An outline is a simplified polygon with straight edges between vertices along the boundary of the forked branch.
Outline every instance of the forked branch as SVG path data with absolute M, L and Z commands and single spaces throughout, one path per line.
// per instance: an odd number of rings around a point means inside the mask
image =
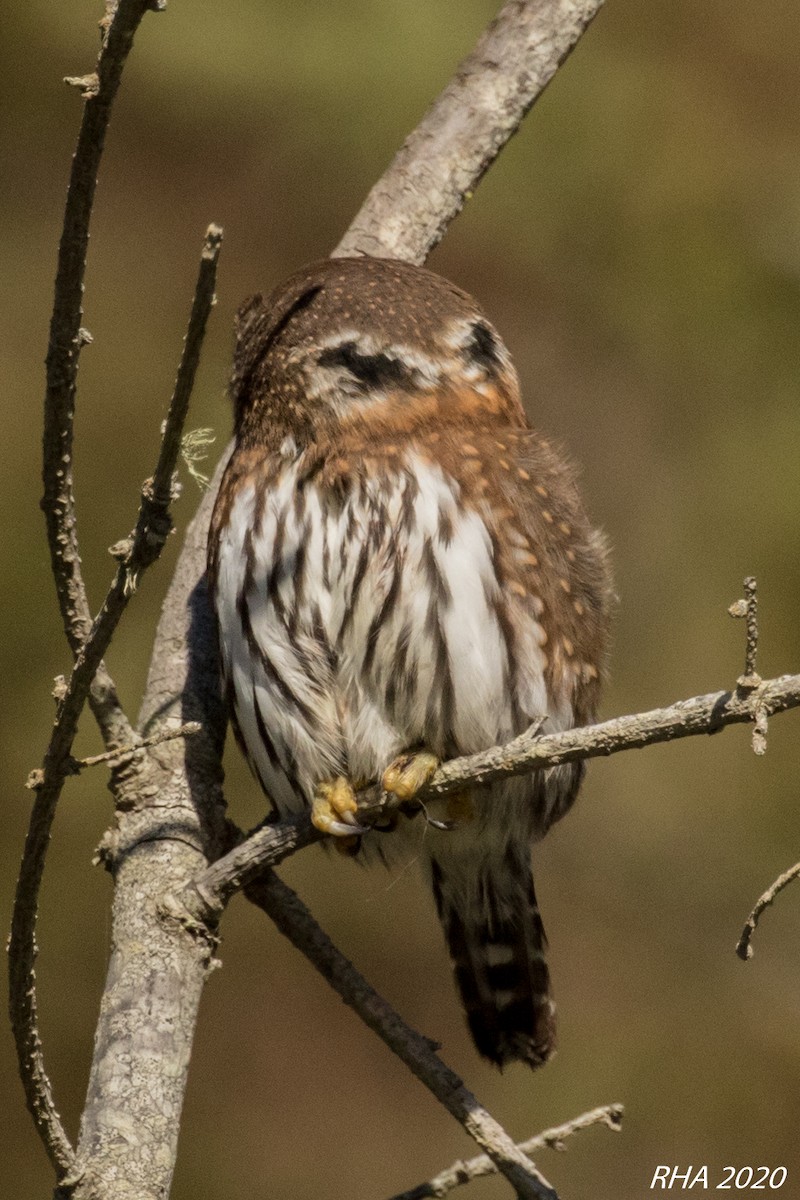
M 582 759 L 599 757 L 691 736 L 715 733 L 730 724 L 756 721 L 762 713 L 770 715 L 800 706 L 800 675 L 789 675 L 761 683 L 754 690 L 719 692 L 678 702 L 670 707 L 616 718 L 591 726 L 550 734 L 526 733 L 506 745 L 444 763 L 417 798 L 423 803 L 462 791 L 465 787 L 485 784 Z M 312 824 L 308 811 L 262 827 L 186 886 L 180 899 L 194 919 L 215 922 L 231 897 L 268 866 L 274 866 L 294 852 L 324 837 Z M 371 824 L 386 816 L 399 802 L 375 785 L 359 793 L 359 820 Z
M 80 566 L 72 482 L 72 455 L 75 388 L 80 350 L 91 338 L 81 327 L 83 282 L 90 222 L 100 158 L 112 106 L 133 37 L 148 6 L 147 0 L 121 0 L 115 21 L 105 28 L 91 95 L 84 108 L 77 149 L 73 159 L 59 253 L 48 349 L 43 444 L 43 501 L 52 566 L 64 627 L 73 653 L 77 658 L 89 635 L 92 619 Z M 15 902 L 9 953 L 11 1019 L 27 1103 L 54 1167 L 60 1174 L 70 1170 L 75 1156 L 54 1104 L 39 1040 L 33 965 L 36 957 L 35 932 L 37 897 L 55 808 L 61 785 L 57 772 L 51 772 L 34 803 Z M 92 707 L 107 743 L 129 739 L 133 732 L 118 702 L 113 682 L 98 661 L 88 678 Z M 68 753 L 72 738 L 55 730 L 47 758 L 64 759 Z M 68 712 L 64 727 L 73 720 Z M 63 746 L 52 745 L 63 737 Z
M 529 1156 L 545 1148 L 563 1150 L 566 1140 L 581 1131 L 600 1124 L 616 1132 L 620 1131 L 624 1112 L 623 1105 L 613 1104 L 594 1109 L 558 1126 L 549 1129 L 519 1144 L 519 1149 Z M 495 1173 L 497 1168 L 487 1155 L 480 1155 L 469 1160 L 456 1162 L 429 1180 L 391 1198 L 391 1200 L 439 1200 L 457 1187 L 482 1177 Z
M 248 889 L 248 897 L 271 917 L 279 929 L 310 961 L 342 998 L 431 1091 L 487 1154 L 493 1164 L 514 1186 L 518 1196 L 535 1200 L 559 1200 L 556 1194 L 525 1153 L 467 1089 L 460 1078 L 439 1058 L 432 1043 L 404 1022 L 328 938 L 298 896 L 272 872 L 267 872 Z
M 81 325 L 83 289 L 91 217 L 107 127 L 124 68 L 136 32 L 151 0 L 119 0 L 111 17 L 110 7 L 101 25 L 103 36 L 96 68 L 83 92 L 85 101 L 76 151 L 73 157 L 59 251 L 46 366 L 47 373 L 43 443 L 43 501 L 52 566 L 65 631 L 73 654 L 77 656 L 87 641 L 92 625 L 92 616 L 81 571 L 76 525 L 72 473 L 72 456 L 76 384 L 81 349 L 93 339 Z M 132 730 L 119 706 L 113 682 L 102 666 L 93 671 L 91 705 L 107 743 L 130 740 Z
M 9 1010 L 27 1104 L 53 1164 L 62 1175 L 73 1169 L 74 1154 L 54 1104 L 50 1082 L 45 1071 L 39 1034 L 34 964 L 37 954 L 35 936 L 39 895 L 52 824 L 65 779 L 76 770 L 71 754 L 79 718 L 105 653 L 142 572 L 158 558 L 172 524 L 168 509 L 172 498 L 172 479 L 180 446 L 180 440 L 208 316 L 213 305 L 217 262 L 221 243 L 221 230 L 211 225 L 206 236 L 186 339 L 162 440 L 161 451 L 153 480 L 144 484 L 137 526 L 119 556 L 119 565 L 100 612 L 89 627 L 85 642 L 77 646 L 76 662 L 68 681 L 57 686 L 57 716 L 42 768 L 32 775 L 36 793 L 16 891 L 9 950 L 10 995 Z M 79 573 L 65 591 L 73 616 L 86 599 Z M 115 717 L 112 728 L 106 725 L 104 732 L 114 744 L 127 724 Z M 73 512 L 69 524 L 70 544 L 78 555 L 78 538 Z M 45 479 L 50 475 L 52 446 L 45 437 Z M 60 521 L 57 515 L 47 526 L 51 540 Z M 109 692 L 105 690 L 102 711 L 109 716 Z M 63 546 L 51 548 L 54 563 L 59 561 Z M 49 415 L 53 397 L 48 389 L 46 411 Z M 119 743 L 109 753 L 119 758 Z M 67 415 L 71 441 L 72 412 Z M 129 742 L 139 741 L 131 729 Z M 71 499 L 71 479 L 67 488 Z

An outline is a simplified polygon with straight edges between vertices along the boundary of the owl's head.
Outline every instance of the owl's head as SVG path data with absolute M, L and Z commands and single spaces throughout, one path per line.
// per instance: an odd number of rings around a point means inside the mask
M 237 316 L 237 339 L 231 388 L 238 436 L 267 441 L 289 434 L 303 443 L 361 414 L 406 410 L 422 401 L 466 395 L 493 408 L 519 405 L 518 381 L 507 349 L 472 297 L 437 274 L 404 262 L 366 257 L 326 260 L 312 265 L 291 277 L 266 299 L 255 296 L 243 304 Z

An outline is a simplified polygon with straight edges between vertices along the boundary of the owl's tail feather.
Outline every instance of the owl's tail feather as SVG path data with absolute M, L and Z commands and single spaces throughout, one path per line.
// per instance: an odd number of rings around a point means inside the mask
M 451 892 L 435 858 L 432 863 L 433 890 L 471 1034 L 478 1052 L 501 1068 L 509 1062 L 522 1061 L 535 1068 L 545 1063 L 555 1051 L 555 1012 L 546 957 L 546 938 L 535 895 L 532 875 L 527 863 L 523 869 L 527 877 L 514 888 L 513 904 L 493 893 L 491 876 L 482 881 L 480 904 L 464 903 L 464 896 Z

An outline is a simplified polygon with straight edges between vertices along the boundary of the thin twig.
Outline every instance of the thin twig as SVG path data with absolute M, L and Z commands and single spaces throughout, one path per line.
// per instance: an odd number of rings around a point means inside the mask
M 458 65 L 452 79 L 419 123 L 371 192 L 333 255 L 343 257 L 367 254 L 422 263 L 440 239 L 467 199 L 602 6 L 603 0 L 551 0 L 546 4 L 509 0 L 479 39 L 472 53 Z
M 745 962 L 753 957 L 753 949 L 750 943 L 763 911 L 773 903 L 776 898 L 792 881 L 800 876 L 800 863 L 798 863 L 778 877 L 766 892 L 760 897 L 748 918 L 736 947 L 736 952 Z
M 755 577 L 749 576 L 744 579 L 746 614 L 746 652 L 744 678 L 739 680 L 739 686 L 756 686 L 760 680 L 756 670 L 756 663 L 759 633 L 758 626 L 758 615 L 757 582 Z
M 199 722 L 188 722 L 175 729 L 166 729 L 136 744 L 77 760 L 73 760 L 73 765 L 76 772 L 89 767 L 106 763 L 117 767 L 126 763 L 151 747 L 179 738 L 190 737 L 200 732 L 202 728 Z
M 44 765 L 45 778 L 58 775 L 67 763 L 79 716 L 92 680 L 142 573 L 157 560 L 172 526 L 169 505 L 172 499 L 171 482 L 180 449 L 182 431 L 209 314 L 215 302 L 215 283 L 222 231 L 212 224 L 206 233 L 183 351 L 164 429 L 156 472 L 143 486 L 137 524 L 130 538 L 113 548 L 119 561 L 115 578 L 92 625 L 85 643 L 80 647 L 70 678 L 60 693 L 56 724 Z
M 90 220 L 99 163 L 111 109 L 132 40 L 149 0 L 121 0 L 116 13 L 105 32 L 96 71 L 96 84 L 85 104 L 78 142 L 73 160 L 59 252 L 48 350 L 43 445 L 43 501 L 53 572 L 65 630 L 73 653 L 77 655 L 90 634 L 91 615 L 80 567 L 72 482 L 72 453 L 75 388 L 80 348 L 91 338 L 81 329 L 83 281 Z M 54 1104 L 50 1083 L 44 1068 L 38 1028 L 34 967 L 36 955 L 35 928 L 38 893 L 61 781 L 53 776 L 34 801 L 16 896 L 9 949 L 10 1013 L 27 1104 L 49 1156 L 59 1175 L 72 1171 L 76 1157 Z M 94 669 L 85 689 L 94 682 L 90 702 L 107 743 L 131 737 L 132 730 L 118 702 L 114 684 L 104 669 Z M 66 726 L 73 723 L 68 715 L 62 746 L 50 747 L 63 762 L 72 744 Z M 53 739 L 61 741 L 59 729 Z
M 368 983 L 330 940 L 298 896 L 272 872 L 268 872 L 248 888 L 247 897 L 268 914 L 280 930 L 310 961 L 342 998 L 406 1065 L 447 1109 L 489 1156 L 496 1167 L 515 1187 L 519 1197 L 533 1197 L 537 1200 L 557 1200 L 556 1193 L 513 1140 L 467 1089 L 460 1078 L 438 1057 L 430 1041 L 409 1026 Z
M 483 785 L 576 760 L 603 756 L 690 736 L 714 733 L 729 724 L 753 721 L 759 712 L 777 713 L 800 705 L 800 675 L 791 675 L 764 682 L 751 692 L 719 692 L 678 702 L 670 707 L 617 718 L 591 726 L 540 736 L 537 727 L 508 744 L 473 755 L 454 759 L 442 765 L 418 797 L 423 803 L 461 791 L 467 786 Z M 308 811 L 262 827 L 233 850 L 214 863 L 186 886 L 180 898 L 196 920 L 216 921 L 228 900 L 267 866 L 274 866 L 292 853 L 324 837 L 312 824 Z M 397 799 L 374 785 L 358 794 L 360 820 L 373 823 L 399 805 Z
M 160 455 L 151 483 L 147 490 L 146 503 L 138 526 L 146 530 L 150 518 L 150 510 L 165 512 L 173 498 L 173 475 L 182 444 L 183 430 L 191 396 L 208 318 L 215 301 L 216 273 L 223 233 L 219 226 L 213 224 L 207 229 L 182 358 L 163 434 Z
M 39 894 L 52 824 L 65 778 L 73 772 L 71 750 L 77 731 L 79 718 L 108 646 L 133 592 L 130 582 L 157 559 L 172 524 L 167 512 L 171 494 L 162 485 L 158 496 L 145 484 L 136 528 L 100 611 L 77 650 L 76 661 L 68 682 L 59 688 L 57 717 L 41 771 L 35 781 L 37 790 L 17 886 L 9 947 L 10 1011 L 20 1071 L 30 1111 L 54 1166 L 61 1173 L 71 1172 L 75 1155 L 56 1111 L 43 1062 L 38 1027 L 34 965 L 37 953 L 35 934 Z M 185 345 L 162 442 L 156 475 L 171 479 L 177 457 L 190 387 L 193 381 L 208 315 L 214 302 L 214 281 L 222 231 L 211 225 L 206 237 Z M 79 573 L 60 593 L 74 615 L 86 599 Z M 78 544 L 73 512 L 70 521 L 70 539 L 77 555 Z M 58 574 L 59 553 L 52 554 L 55 575 L 64 582 L 66 576 Z M 110 28 L 105 45 L 111 47 L 118 14 Z M 47 528 L 51 540 L 58 521 Z M 120 723 L 115 722 L 115 737 L 119 735 Z M 98 102 L 101 92 L 86 104 Z M 45 438 L 46 465 L 49 449 Z M 71 479 L 68 489 L 71 506 Z
M 27 1105 L 52 1164 L 59 1174 L 67 1174 L 74 1166 L 74 1152 L 55 1105 L 50 1081 L 45 1069 L 40 1037 L 34 964 L 39 951 L 35 938 L 38 896 L 56 803 L 50 791 L 38 792 L 34 802 L 16 891 L 9 944 L 9 1013 Z
M 614 1131 L 620 1131 L 624 1110 L 622 1104 L 611 1104 L 587 1112 L 562 1125 L 551 1128 L 519 1144 L 519 1149 L 529 1156 L 545 1148 L 563 1150 L 565 1140 L 578 1132 L 595 1125 L 602 1124 Z M 481 1155 L 469 1160 L 456 1162 L 434 1177 L 410 1190 L 394 1196 L 390 1200 L 425 1200 L 444 1197 L 457 1187 L 478 1178 L 496 1173 L 497 1168 L 487 1155 Z
M 139 754 L 154 746 L 176 739 L 194 736 L 201 731 L 202 727 L 199 722 L 188 722 L 175 729 L 166 729 L 133 745 L 121 748 L 75 761 L 75 766 L 78 770 L 104 763 L 109 763 L 116 767 L 125 763 Z
M 150 4 L 148 0 L 122 0 L 104 20 L 101 49 L 91 86 L 84 86 L 85 101 L 77 145 L 72 164 L 59 251 L 48 348 L 43 447 L 43 501 L 53 573 L 65 630 L 73 654 L 77 655 L 89 636 L 93 620 L 81 571 L 76 525 L 72 475 L 72 454 L 76 383 L 80 351 L 92 338 L 81 326 L 83 289 L 91 214 L 107 127 L 124 66 L 137 28 Z M 107 744 L 131 740 L 132 730 L 120 707 L 113 682 L 102 666 L 93 681 L 91 704 Z
M 757 584 L 755 577 L 747 576 L 743 583 L 745 596 L 732 604 L 728 610 L 731 616 L 746 619 L 746 647 L 744 672 L 737 680 L 737 689 L 741 692 L 749 692 L 758 687 L 762 680 L 756 669 L 756 663 L 759 638 Z M 765 754 L 767 749 L 768 713 L 764 706 L 759 706 L 754 713 L 754 725 L 752 735 L 752 748 L 755 754 L 761 756 Z

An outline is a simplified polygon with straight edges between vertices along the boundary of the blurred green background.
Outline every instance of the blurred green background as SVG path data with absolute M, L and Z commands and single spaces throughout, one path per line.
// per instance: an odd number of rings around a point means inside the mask
M 761 674 L 800 670 L 798 530 L 800 523 L 800 11 L 795 0 L 763 0 L 756 6 L 721 0 L 611 0 L 430 261 L 480 298 L 515 354 L 532 420 L 565 442 L 582 467 L 587 505 L 612 539 L 620 601 L 604 715 L 635 711 L 732 684 L 743 664 L 743 628 L 725 616 L 746 572 L 758 575 L 762 605 Z M 444 1055 L 494 1113 L 520 1137 L 606 1101 L 626 1103 L 624 1133 L 590 1132 L 539 1163 L 566 1200 L 640 1200 L 658 1164 L 710 1164 L 713 1185 L 725 1164 L 788 1166 L 784 1195 L 800 1195 L 800 892 L 788 892 L 766 917 L 748 967 L 732 951 L 754 898 L 798 855 L 797 713 L 773 719 L 767 759 L 754 758 L 745 729 L 594 763 L 577 809 L 536 852 L 537 874 L 560 1010 L 561 1053 L 536 1077 L 520 1067 L 499 1075 L 477 1060 L 463 1029 L 431 903 L 413 869 L 393 881 L 310 849 L 283 871 L 346 952 L 412 1023 L 444 1043 Z M 96 340 L 81 356 L 75 469 L 85 572 L 96 605 L 113 568 L 105 549 L 132 527 L 139 484 L 150 472 L 183 335 L 203 231 L 211 219 L 226 227 L 218 297 L 189 423 L 228 435 L 227 381 L 233 312 L 242 298 L 332 248 L 374 181 L 495 9 L 483 0 L 299 0 L 294 4 L 171 0 L 166 13 L 146 17 L 118 99 L 101 174 L 87 280 L 84 321 Z M 173 1197 L 381 1200 L 472 1151 L 466 1137 L 257 912 L 238 900 L 224 921 L 223 970 L 212 976 L 203 999 Z M 0 46 L 3 276 L 2 592 L 4 619 L 0 769 L 3 773 L 2 910 L 6 926 L 30 798 L 21 783 L 41 758 L 52 716 L 51 677 L 68 669 L 38 505 L 43 360 L 65 186 L 82 100 L 60 80 L 93 69 L 99 3 L 29 1 L 6 7 Z M 60 1109 L 76 1134 L 108 948 L 110 880 L 89 861 L 112 814 L 99 769 L 66 787 L 43 893 L 39 968 L 44 1046 Z M 0 1194 L 49 1196 L 51 1173 L 24 1107 L 8 1033 L 1 1034 Z M 178 536 L 133 603 L 108 661 L 131 713 L 138 709 L 156 617 L 178 546 Z M 263 800 L 232 752 L 227 797 L 240 824 L 257 821 Z M 185 526 L 199 495 L 189 478 L 175 516 Z M 471 1184 L 472 1200 L 509 1194 L 503 1182 Z M 88 715 L 78 749 L 101 749 Z

